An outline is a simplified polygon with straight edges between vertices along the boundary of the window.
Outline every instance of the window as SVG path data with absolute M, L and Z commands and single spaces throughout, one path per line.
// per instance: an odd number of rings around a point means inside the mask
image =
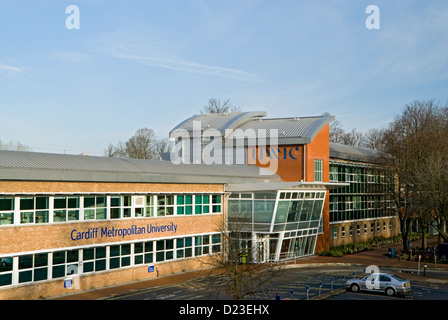
M 62 197 L 58 196 L 54 198 L 54 206 L 53 221 L 56 222 L 74 221 L 79 220 L 79 215 L 80 201 L 79 197 Z
M 116 245 L 110 246 L 110 269 L 114 269 L 129 266 L 131 265 L 131 244 L 125 244 L 121 245 Z
M 349 226 L 349 232 L 351 238 L 353 235 L 353 226 Z
M 345 238 L 346 234 L 345 226 L 342 226 L 341 229 L 341 234 L 342 238 Z
M 371 233 L 374 233 L 374 223 L 371 223 L 370 229 Z
M 330 166 L 330 182 L 338 182 L 338 168 L 333 166 Z
M 152 263 L 153 261 L 153 247 L 154 243 L 153 241 L 149 241 L 147 242 L 143 242 L 135 243 L 134 246 L 134 264 L 136 265 L 145 263 Z
M 196 195 L 195 198 L 195 214 L 209 213 L 210 211 L 210 196 L 208 195 Z M 219 209 L 218 212 L 220 211 Z
M 12 277 L 13 265 L 14 261 L 13 257 L 2 257 L 4 258 L 0 258 L 0 287 L 2 286 L 11 285 L 12 283 Z
M 14 206 L 15 200 L 14 202 L 14 197 L 7 197 L 5 198 L 0 198 L 0 225 L 9 224 L 14 224 Z
M 383 222 L 383 230 L 384 232 L 387 231 L 386 222 Z
M 176 239 L 176 255 L 177 259 L 184 258 L 192 257 L 193 253 L 193 244 L 192 237 L 189 237 L 185 238 L 180 238 Z
M 106 196 L 85 196 L 84 199 L 84 219 L 87 220 L 97 220 L 106 219 L 106 213 L 107 207 Z
M 49 197 L 20 197 L 20 224 L 31 223 L 49 223 Z
M 157 206 L 158 204 L 157 211 L 157 216 L 166 216 L 173 215 L 174 213 L 174 196 L 172 195 L 158 195 L 157 200 Z
M 53 253 L 53 260 L 52 277 L 55 278 L 64 277 L 68 275 L 74 274 L 78 274 L 79 250 L 71 250 L 69 251 L 59 251 Z
M 154 203 L 155 203 L 154 199 L 155 195 L 148 195 L 146 196 L 138 196 L 137 195 L 136 200 L 141 201 L 135 209 L 135 217 L 153 217 L 154 215 Z
M 315 159 L 314 162 L 314 181 L 317 182 L 322 182 L 323 176 L 322 167 L 323 169 L 322 160 L 318 159 Z
M 174 247 L 174 240 L 172 239 L 168 239 L 166 240 L 160 240 L 156 241 L 156 261 L 159 262 L 173 259 Z
M 367 234 L 368 232 L 367 224 L 364 224 L 364 234 Z
M 221 212 L 221 195 L 212 195 L 212 211 L 213 213 L 217 213 Z
M 338 228 L 337 227 L 333 227 L 333 239 L 337 239 L 338 235 Z
M 99 247 L 95 248 L 83 249 L 83 272 L 85 273 L 99 271 L 106 270 L 106 247 Z
M 378 221 L 377 224 L 377 231 L 378 233 L 382 230 L 380 228 L 380 224 Z
M 216 235 L 212 235 L 212 251 L 213 253 L 220 252 L 221 250 L 221 235 L 219 234 L 214 234 Z
M 210 237 L 209 235 L 205 235 L 203 236 L 196 236 L 195 239 L 195 255 L 197 256 L 207 254 L 210 252 L 209 246 L 210 244 Z
M 110 218 L 113 219 L 127 218 L 131 217 L 131 196 L 111 196 L 110 199 Z
M 19 256 L 19 278 L 18 283 L 24 283 L 28 282 L 46 280 L 48 277 L 48 253 L 43 253 L 41 254 L 29 255 Z
M 360 235 L 361 233 L 360 229 L 360 225 L 358 223 L 357 228 L 357 235 Z
M 193 211 L 193 206 L 192 204 L 193 200 L 193 196 L 191 195 L 177 195 L 177 202 L 176 200 L 177 208 L 177 215 L 191 215 Z

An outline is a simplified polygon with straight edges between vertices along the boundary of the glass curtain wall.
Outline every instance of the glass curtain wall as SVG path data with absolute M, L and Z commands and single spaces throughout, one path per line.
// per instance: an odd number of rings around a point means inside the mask
M 228 202 L 229 228 L 232 232 L 241 234 L 241 251 L 258 252 L 259 257 L 253 257 L 257 261 L 274 260 L 274 261 L 301 257 L 314 254 L 314 245 L 322 223 L 322 212 L 326 191 L 282 191 L 243 193 L 234 193 L 230 195 Z M 250 239 L 251 249 L 246 245 Z

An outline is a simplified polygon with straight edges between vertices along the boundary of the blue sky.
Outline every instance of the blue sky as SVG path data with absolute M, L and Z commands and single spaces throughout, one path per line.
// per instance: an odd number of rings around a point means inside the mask
M 448 2 L 444 0 L 421 1 L 337 0 L 307 1 L 225 0 L 0 0 L 0 141 L 18 141 L 31 147 L 33 151 L 101 155 L 108 144 L 126 140 L 139 128 L 151 127 L 161 139 L 179 122 L 199 112 L 210 98 L 229 99 L 245 111 L 264 110 L 271 117 L 307 116 L 328 112 L 336 116 L 346 130 L 384 127 L 409 103 L 418 99 L 432 99 L 444 105 L 448 99 Z M 380 29 L 368 30 L 364 24 L 369 15 L 365 12 L 368 5 L 376 5 L 380 11 Z M 66 27 L 68 5 L 76 5 L 80 12 L 80 29 L 70 29 Z

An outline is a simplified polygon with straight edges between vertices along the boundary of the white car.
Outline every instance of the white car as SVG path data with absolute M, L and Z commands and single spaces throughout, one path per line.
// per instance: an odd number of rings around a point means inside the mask
M 401 294 L 405 295 L 411 293 L 411 286 L 410 281 L 401 278 L 395 275 L 386 273 L 372 273 L 360 279 L 351 279 L 347 281 L 345 285 L 346 289 L 353 292 L 368 291 L 383 292 L 390 296 L 397 294 Z

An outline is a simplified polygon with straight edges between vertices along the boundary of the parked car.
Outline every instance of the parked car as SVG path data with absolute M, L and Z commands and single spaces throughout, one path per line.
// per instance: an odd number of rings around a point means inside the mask
M 436 249 L 437 255 L 439 259 L 447 259 L 448 257 L 448 243 L 441 243 L 440 245 L 439 243 Z
M 360 279 L 351 279 L 347 281 L 345 285 L 346 289 L 355 292 L 368 291 L 383 292 L 390 296 L 398 294 L 409 294 L 411 291 L 411 286 L 410 281 L 401 278 L 395 275 L 386 273 L 372 273 Z

